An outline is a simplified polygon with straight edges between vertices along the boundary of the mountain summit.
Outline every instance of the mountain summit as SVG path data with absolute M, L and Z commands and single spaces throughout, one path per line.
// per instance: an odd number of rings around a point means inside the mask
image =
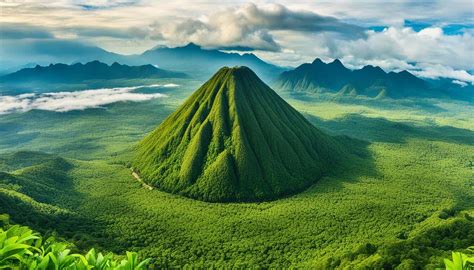
M 158 127 L 140 142 L 137 147 L 137 154 L 133 165 L 144 181 L 166 191 L 206 201 L 255 201 L 273 199 L 302 190 L 317 181 L 335 162 L 333 158 L 338 152 L 339 144 L 331 137 L 319 131 L 264 83 L 247 67 L 225 68 L 221 69 Z

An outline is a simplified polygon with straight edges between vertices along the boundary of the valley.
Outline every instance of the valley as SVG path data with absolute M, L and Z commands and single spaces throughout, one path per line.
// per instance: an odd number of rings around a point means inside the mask
M 302 193 L 273 201 L 254 203 L 209 203 L 142 187 L 131 174 L 129 167 L 134 144 L 158 125 L 186 99 L 198 84 L 191 82 L 168 92 L 168 98 L 145 101 L 115 103 L 103 108 L 64 112 L 33 111 L 3 115 L 0 119 L 1 170 L 28 179 L 29 168 L 35 167 L 38 175 L 57 171 L 65 181 L 68 196 L 49 201 L 21 188 L 12 191 L 12 180 L 2 175 L 0 212 L 9 214 L 12 221 L 27 225 L 46 234 L 54 229 L 61 236 L 75 243 L 79 251 L 95 247 L 120 254 L 126 251 L 137 251 L 141 257 L 152 257 L 151 266 L 160 267 L 305 267 L 324 269 L 330 267 L 375 267 L 407 265 L 413 267 L 421 264 L 430 270 L 440 266 L 451 250 L 464 248 L 474 241 L 472 218 L 474 214 L 472 159 L 474 155 L 474 127 L 469 119 L 472 105 L 456 101 L 430 101 L 431 106 L 407 106 L 405 101 L 379 102 L 375 105 L 352 102 L 319 100 L 311 96 L 283 97 L 315 126 L 332 135 L 346 135 L 361 141 L 360 158 L 325 176 Z M 66 168 L 56 167 L 44 173 L 39 165 L 52 158 L 19 151 L 39 151 L 59 155 L 70 165 Z M 15 201 L 16 208 L 4 208 L 11 200 Z M 412 100 L 423 105 L 424 100 Z

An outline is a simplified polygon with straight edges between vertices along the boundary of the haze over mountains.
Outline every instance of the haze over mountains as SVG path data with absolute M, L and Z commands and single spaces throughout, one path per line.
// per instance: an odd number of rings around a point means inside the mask
M 333 169 L 344 155 L 344 148 L 336 139 L 325 134 L 318 130 L 263 82 L 247 67 L 228 68 L 224 67 L 200 88 L 159 126 L 138 144 L 134 167 L 145 181 L 166 191 L 206 201 L 253 201 L 273 199 L 302 190 L 317 181 L 323 174 Z
M 36 40 L 33 42 L 25 42 L 19 43 L 13 48 L 6 47 L 0 49 L 0 62 L 1 66 L 0 71 L 3 74 L 11 73 L 26 67 L 33 67 L 37 65 L 48 65 L 52 63 L 56 63 L 73 64 L 79 62 L 88 62 L 97 60 L 109 64 L 116 62 L 124 64 L 122 55 L 110 52 L 96 46 L 81 43 L 72 41 L 60 40 Z
M 136 57 L 134 61 L 140 62 L 147 61 L 155 62 L 159 66 L 166 69 L 177 70 L 208 77 L 223 66 L 246 66 L 250 68 L 266 80 L 268 80 L 283 71 L 283 68 L 267 63 L 251 53 L 240 54 L 223 52 L 218 50 L 206 50 L 193 43 L 190 43 L 183 47 L 170 48 L 166 47 L 160 47 L 149 50 Z
M 1 78 L 2 82 L 14 83 L 20 81 L 53 81 L 60 78 L 65 82 L 72 82 L 81 79 L 98 79 L 121 78 L 125 79 L 150 77 L 155 72 L 153 76 L 170 77 L 182 77 L 184 73 L 193 78 L 200 80 L 206 79 L 223 66 L 247 66 L 253 70 L 267 83 L 272 83 L 275 89 L 297 93 L 317 93 L 322 92 L 337 93 L 344 96 L 366 96 L 374 98 L 388 97 L 393 98 L 424 97 L 433 98 L 453 98 L 465 100 L 474 100 L 474 85 L 467 83 L 457 83 L 451 79 L 446 78 L 425 80 L 415 76 L 407 71 L 395 72 L 386 72 L 379 67 L 367 66 L 357 70 L 348 69 L 337 59 L 330 63 L 325 63 L 318 59 L 310 63 L 303 64 L 292 70 L 267 63 L 251 53 L 242 54 L 225 52 L 215 49 L 205 49 L 193 43 L 180 47 L 156 47 L 138 55 L 123 55 L 112 53 L 97 47 L 66 41 L 39 41 L 30 46 L 21 45 L 17 52 L 18 63 L 9 63 L 3 59 L 3 71 L 12 70 L 16 64 L 17 68 L 25 65 L 30 67 L 37 63 L 49 65 L 49 63 L 74 63 L 88 61 L 100 61 L 108 64 L 118 63 L 132 65 L 147 65 L 147 68 L 139 67 L 130 68 L 126 73 L 123 66 L 120 71 L 115 70 L 108 74 L 101 71 L 96 74 L 94 78 L 90 78 L 90 74 L 95 72 L 95 67 L 89 66 L 81 68 L 77 63 L 67 70 L 76 69 L 77 74 L 69 74 L 64 70 L 66 65 L 55 65 L 43 70 L 38 68 L 19 71 Z M 156 67 L 164 70 L 158 72 Z M 119 67 L 115 64 L 114 69 Z
M 166 47 L 156 47 L 138 55 L 122 55 L 109 52 L 98 47 L 86 45 L 77 42 L 59 41 L 38 41 L 32 44 L 20 46 L 14 53 L 16 61 L 5 60 L 7 57 L 1 62 L 3 67 L 3 73 L 10 73 L 33 63 L 43 65 L 48 65 L 51 63 L 59 63 L 72 64 L 78 62 L 88 62 L 96 60 L 109 64 L 116 62 L 123 64 L 134 65 L 155 65 L 161 68 L 175 71 L 188 73 L 192 76 L 204 79 L 209 77 L 216 71 L 223 66 L 245 65 L 253 69 L 260 76 L 267 80 L 274 77 L 285 69 L 268 63 L 262 60 L 253 54 L 249 53 L 240 54 L 224 52 L 214 49 L 205 49 L 195 44 L 191 43 L 185 46 L 172 48 Z
M 440 98 L 451 97 L 465 99 L 472 98 L 472 86 L 463 87 L 450 83 L 445 83 L 442 87 L 435 83 L 426 81 L 414 75 L 407 71 L 393 72 L 385 72 L 382 68 L 369 65 L 359 69 L 352 70 L 347 68 L 337 59 L 329 63 L 325 63 L 317 58 L 311 63 L 306 63 L 299 66 L 293 70 L 283 72 L 274 83 L 274 88 L 295 93 L 314 93 L 329 92 L 353 96 L 360 95 L 378 98 L 388 97 L 395 98 L 422 97 L 435 97 Z

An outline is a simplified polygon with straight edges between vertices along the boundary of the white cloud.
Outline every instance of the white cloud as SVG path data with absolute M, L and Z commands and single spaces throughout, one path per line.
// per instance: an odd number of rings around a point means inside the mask
M 449 23 L 456 23 L 456 24 L 473 22 L 472 10 L 473 6 L 472 1 L 468 0 L 431 0 L 427 1 L 413 0 L 382 1 L 378 0 L 366 0 L 362 1 L 346 0 L 335 0 L 331 1 L 323 0 L 315 0 L 311 1 L 285 1 L 281 2 L 290 8 L 295 8 L 311 10 L 316 10 L 321 14 L 337 17 L 363 25 L 378 25 L 395 26 L 399 27 L 403 26 L 405 20 L 426 21 L 436 24 Z
M 452 83 L 460 85 L 462 87 L 464 87 L 468 85 L 468 83 L 461 81 L 457 80 L 453 80 Z
M 310 62 L 317 57 L 328 60 L 338 58 L 347 66 L 351 68 L 359 68 L 365 65 L 377 65 L 388 71 L 406 69 L 422 77 L 431 78 L 445 77 L 473 83 L 473 75 L 465 70 L 474 70 L 474 36 L 468 32 L 456 35 L 446 35 L 440 27 L 429 27 L 417 32 L 408 27 L 389 27 L 380 32 L 367 31 L 367 38 L 361 38 L 353 40 L 346 40 L 340 39 L 330 33 L 326 33 L 302 36 L 284 32 L 276 37 L 284 47 L 293 47 L 287 55 L 284 51 L 279 53 L 256 53 L 268 59 L 274 59 L 288 65 L 298 58 L 300 62 Z
M 178 84 L 170 83 L 168 84 L 162 85 L 162 87 L 167 88 L 172 88 L 180 86 Z M 149 86 L 147 87 L 151 87 L 153 86 Z
M 420 70 L 416 70 L 412 71 L 415 75 L 423 77 L 432 79 L 436 79 L 442 77 L 454 79 L 457 81 L 467 82 L 474 85 L 474 75 L 471 74 L 464 70 L 455 70 L 449 67 L 437 64 L 438 65 L 431 65 L 425 66 Z
M 472 67 L 473 60 L 474 42 L 473 36 L 469 34 L 457 35 L 444 35 L 441 28 L 427 28 L 419 32 L 414 31 L 412 28 L 402 28 L 390 27 L 381 32 L 368 31 L 368 38 L 347 41 L 329 45 L 331 56 L 341 58 L 350 56 L 360 60 L 371 61 L 390 59 L 394 59 L 409 62 L 446 65 L 458 69 L 467 69 Z
M 108 88 L 67 92 L 58 92 L 37 94 L 33 93 L 24 94 L 13 96 L 0 96 L 0 115 L 17 112 L 24 112 L 36 109 L 41 110 L 64 112 L 75 110 L 83 110 L 89 108 L 99 108 L 106 105 L 118 102 L 129 101 L 137 102 L 166 97 L 166 95 L 159 93 L 143 94 L 145 93 L 134 93 L 135 90 L 146 87 L 176 87 L 179 85 L 171 84 L 159 85 L 155 84 L 153 85 L 148 85 L 128 87 Z
M 472 27 L 474 21 L 472 0 L 386 1 L 382 4 L 377 0 L 353 1 L 348 0 L 278 1 L 279 5 L 272 4 L 266 0 L 247 1 L 243 0 L 205 1 L 180 1 L 118 0 L 66 0 L 50 1 L 28 0 L 0 1 L 2 12 L 0 23 L 21 24 L 33 24 L 51 31 L 55 37 L 79 38 L 83 41 L 96 44 L 108 50 L 121 53 L 139 53 L 156 45 L 181 45 L 190 41 L 209 47 L 226 47 L 230 49 L 237 46 L 261 49 L 255 53 L 268 61 L 287 66 L 295 66 L 305 62 L 310 62 L 317 57 L 325 59 L 339 58 L 350 67 L 359 67 L 367 64 L 378 65 L 387 70 L 409 69 L 423 76 L 450 76 L 454 79 L 471 82 L 473 76 L 464 70 L 474 70 L 474 43 Z M 364 37 L 355 25 L 364 27 L 387 26 L 387 30 L 382 32 L 368 31 Z M 407 20 L 430 26 L 418 32 L 404 25 Z M 441 28 L 456 24 L 466 28 L 450 36 Z M 18 36 L 22 33 L 10 32 L 10 36 Z M 354 31 L 359 34 L 347 38 Z M 40 29 L 36 29 L 35 35 L 39 35 Z
M 241 6 L 230 8 L 202 16 L 198 19 L 188 18 L 166 22 L 159 22 L 151 26 L 154 34 L 173 44 L 181 44 L 192 42 L 209 47 L 241 47 L 273 51 L 280 51 L 280 46 L 274 39 L 272 32 L 277 31 L 291 31 L 311 33 L 328 32 L 334 32 L 346 37 L 359 37 L 364 35 L 363 28 L 350 24 L 342 22 L 333 17 L 322 16 L 310 11 L 297 11 L 291 10 L 280 4 L 275 4 L 259 6 L 249 3 Z
M 474 58 L 474 38 L 471 34 L 467 33 L 460 35 L 446 35 L 441 28 L 434 27 L 426 28 L 417 33 L 411 28 L 402 28 L 390 27 L 381 32 L 368 31 L 368 39 L 363 39 L 341 42 L 336 46 L 330 46 L 330 55 L 335 58 L 341 58 L 350 64 L 356 65 L 365 64 L 377 64 L 389 70 L 398 69 L 408 69 L 420 76 L 429 78 L 446 77 L 470 82 L 474 81 L 473 76 L 465 71 L 473 68 Z

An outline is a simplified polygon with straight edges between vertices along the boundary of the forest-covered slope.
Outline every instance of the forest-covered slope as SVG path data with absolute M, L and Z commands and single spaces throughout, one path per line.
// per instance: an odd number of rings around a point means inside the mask
M 247 201 L 273 199 L 302 190 L 316 181 L 326 172 L 335 166 L 343 152 L 342 147 L 335 139 L 322 133 L 317 129 L 266 85 L 248 67 L 222 68 L 154 131 L 139 143 L 134 166 L 145 181 L 167 191 L 207 201 Z

